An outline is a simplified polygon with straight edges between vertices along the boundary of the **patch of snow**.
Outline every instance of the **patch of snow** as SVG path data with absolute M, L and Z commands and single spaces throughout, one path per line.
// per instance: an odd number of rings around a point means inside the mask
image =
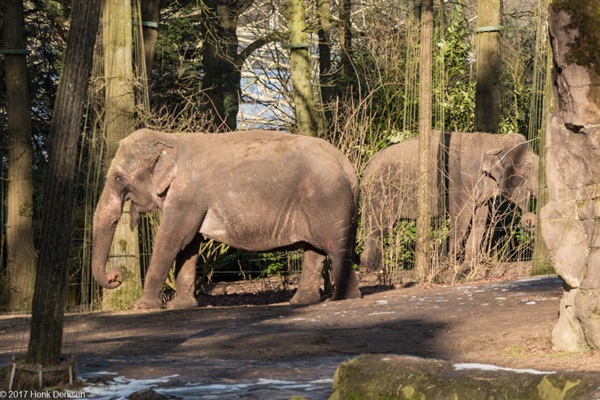
M 184 400 L 189 400 L 201 398 L 207 399 L 238 398 L 246 392 L 251 392 L 255 394 L 260 394 L 260 390 L 291 391 L 309 392 L 319 390 L 325 386 L 330 387 L 334 379 L 320 379 L 304 382 L 270 379 L 259 379 L 255 382 L 223 383 L 202 384 L 198 383 L 189 383 L 179 387 L 163 388 L 156 387 L 162 383 L 168 383 L 170 379 L 179 375 L 174 375 L 161 378 L 144 380 L 130 379 L 121 376 L 115 377 L 112 381 L 95 386 L 91 385 L 84 388 L 87 398 L 102 400 L 124 400 L 133 393 L 147 389 L 151 389 L 160 394 L 176 396 Z M 88 379 L 93 376 L 89 374 Z
M 527 305 L 534 305 L 537 303 L 534 301 L 530 301 L 525 303 Z
M 84 388 L 83 390 L 86 394 L 86 398 L 105 399 L 125 399 L 133 393 L 146 389 L 151 389 L 162 383 L 167 383 L 170 379 L 179 376 L 177 375 L 172 375 L 161 378 L 144 380 L 134 379 L 127 379 L 121 376 L 117 376 L 110 381 L 103 383 L 91 385 Z M 82 376 L 83 381 L 97 375 L 103 375 L 101 374 L 91 374 L 93 375 Z
M 539 375 L 544 375 L 555 374 L 555 371 L 542 371 L 531 369 L 515 369 L 486 364 L 472 363 L 460 363 L 453 365 L 455 370 L 463 370 L 476 369 L 490 371 L 506 371 L 520 373 L 525 373 Z

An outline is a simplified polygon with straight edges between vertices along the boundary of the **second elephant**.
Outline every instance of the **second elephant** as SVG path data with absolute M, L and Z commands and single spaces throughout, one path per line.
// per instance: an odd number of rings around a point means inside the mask
M 445 132 L 433 131 L 431 176 L 434 195 L 431 202 L 433 218 L 440 215 L 440 203 L 439 188 L 443 185 L 446 189 L 446 204 L 450 220 L 450 258 L 455 260 L 460 252 L 465 251 L 465 262 L 469 262 L 473 252 L 479 249 L 487 217 L 487 207 L 482 206 L 495 196 L 500 194 L 515 203 L 523 213 L 521 223 L 528 228 L 535 226 L 535 216 L 527 210 L 530 196 L 537 196 L 538 176 L 538 157 L 533 153 L 524 136 L 517 134 L 504 134 Z M 365 236 L 365 243 L 361 258 L 361 271 L 382 270 L 382 243 L 384 235 L 401 219 L 417 219 L 417 206 L 418 138 L 413 138 L 401 143 L 390 146 L 382 150 L 371 159 L 365 170 L 362 184 L 363 200 L 362 225 Z

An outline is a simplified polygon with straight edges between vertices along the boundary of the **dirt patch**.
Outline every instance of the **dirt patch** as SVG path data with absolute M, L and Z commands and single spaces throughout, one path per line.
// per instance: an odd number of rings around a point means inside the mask
M 398 285 L 394 288 L 380 285 L 376 274 L 362 278 L 363 299 L 335 302 L 325 302 L 306 307 L 291 307 L 287 302 L 293 293 L 293 286 L 278 286 L 277 280 L 240 283 L 222 283 L 212 288 L 213 296 L 201 295 L 202 308 L 187 311 L 169 310 L 81 314 L 68 314 L 65 321 L 64 352 L 74 355 L 81 376 L 97 387 L 115 387 L 115 376 L 125 377 L 129 381 L 136 379 L 160 379 L 152 386 L 164 389 L 186 387 L 194 393 L 189 397 L 177 391 L 179 398 L 191 398 L 209 387 L 214 398 L 287 398 L 295 393 L 313 399 L 327 398 L 335 369 L 340 362 L 363 353 L 406 354 L 443 359 L 458 363 L 483 363 L 515 368 L 530 368 L 547 371 L 562 370 L 600 371 L 598 353 L 572 354 L 553 351 L 550 340 L 552 329 L 556 321 L 562 290 L 561 280 L 553 276 L 532 279 L 502 280 L 456 285 Z M 28 316 L 0 316 L 0 364 L 8 363 L 10 357 L 26 350 L 29 325 Z M 233 390 L 230 397 L 224 395 Z

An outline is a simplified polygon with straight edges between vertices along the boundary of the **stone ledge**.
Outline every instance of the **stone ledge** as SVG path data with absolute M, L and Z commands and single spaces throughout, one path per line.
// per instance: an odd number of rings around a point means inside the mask
M 596 399 L 600 398 L 600 373 L 584 372 L 562 372 L 526 370 L 518 370 L 478 364 L 454 364 L 447 361 L 406 356 L 390 355 L 362 355 L 339 365 L 335 375 L 331 400 L 373 399 L 466 400 L 513 399 L 543 400 Z

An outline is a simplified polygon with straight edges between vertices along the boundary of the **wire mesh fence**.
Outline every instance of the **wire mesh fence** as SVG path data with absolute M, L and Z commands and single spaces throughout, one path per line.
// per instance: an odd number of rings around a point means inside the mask
M 418 100 L 417 95 L 418 21 L 414 6 L 408 4 L 373 0 L 357 6 L 352 17 L 355 31 L 359 32 L 353 46 L 358 56 L 353 67 L 361 79 L 333 102 L 319 105 L 333 116 L 326 138 L 347 154 L 360 178 L 369 160 L 381 149 L 416 135 Z M 90 91 L 88 112 L 81 144 L 81 157 L 77 173 L 79 183 L 69 280 L 69 307 L 81 309 L 96 309 L 100 307 L 101 290 L 93 281 L 90 264 L 91 256 L 93 213 L 104 179 L 101 161 L 104 157 L 102 97 L 103 93 L 101 65 L 97 63 L 94 75 L 94 90 Z M 468 121 L 471 117 L 473 81 L 470 75 L 472 45 L 469 41 L 470 10 L 462 10 L 441 4 L 436 11 L 441 18 L 437 19 L 436 33 L 437 49 L 436 64 L 435 127 L 469 130 Z M 281 41 L 272 41 L 252 53 L 242 66 L 242 94 L 238 124 L 241 129 L 256 127 L 286 130 L 294 125 L 294 112 L 291 98 L 288 53 Z M 480 247 L 474 255 L 473 267 L 464 278 L 470 279 L 483 269 L 489 269 L 498 263 L 532 259 L 532 245 L 536 236 L 518 225 L 520 212 L 503 203 L 501 198 L 495 198 L 487 205 L 489 209 Z M 301 253 L 246 254 L 217 243 L 206 243 L 202 248 L 199 276 L 202 281 L 237 278 L 247 279 L 266 274 L 289 275 L 301 269 Z M 155 127 L 170 132 L 201 130 L 204 125 L 198 106 L 199 94 L 190 95 L 174 108 L 150 109 L 147 81 L 141 80 L 134 83 L 138 95 L 140 125 Z M 396 273 L 412 269 L 414 246 L 414 222 L 396 218 L 397 222 L 386 226 L 387 234 L 380 242 L 387 282 L 394 282 Z M 272 31 L 286 31 L 286 20 L 280 6 L 262 0 L 241 16 L 238 34 L 240 50 Z M 534 137 L 543 131 L 542 102 L 548 99 L 542 88 L 547 70 L 546 57 L 536 61 L 533 97 L 528 97 L 532 116 L 528 124 L 528 137 L 536 144 Z M 439 217 L 431 227 L 431 240 L 436 268 L 431 279 L 445 271 L 457 273 L 457 267 L 447 262 L 448 238 L 451 233 L 447 217 Z M 143 279 L 152 251 L 152 241 L 160 216 L 152 215 L 143 219 L 140 231 L 140 261 Z M 315 97 L 319 96 L 316 35 L 311 35 Z M 544 51 L 545 31 L 542 25 L 536 25 L 536 57 Z M 518 110 L 507 110 L 506 126 L 519 127 Z M 334 68 L 339 67 L 339 44 L 334 32 L 332 43 Z M 7 179 L 2 178 L 2 221 L 5 226 Z M 364 226 L 358 226 L 357 254 L 364 248 Z M 0 247 L 2 279 L 5 278 L 6 252 L 4 244 Z M 523 29 L 523 24 L 513 24 L 510 29 Z M 7 292 L 2 291 L 0 300 L 4 305 Z M 519 70 L 514 74 L 531 75 L 528 71 Z M 166 292 L 172 289 L 172 279 L 165 287 Z M 2 171 L 6 178 L 6 162 L 2 162 Z M 459 41 L 466 43 L 465 48 L 456 47 Z M 536 17 L 543 20 L 544 14 L 537 12 Z M 468 59 L 452 59 L 458 54 Z M 458 68 L 467 69 L 458 76 Z M 1 239 L 5 243 L 3 226 Z

